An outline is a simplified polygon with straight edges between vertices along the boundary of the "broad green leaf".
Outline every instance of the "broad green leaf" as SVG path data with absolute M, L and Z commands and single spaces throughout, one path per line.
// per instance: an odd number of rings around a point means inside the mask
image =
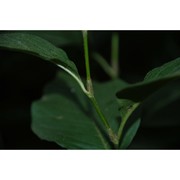
M 140 125 L 141 120 L 139 119 L 137 119 L 129 128 L 125 134 L 120 145 L 120 149 L 126 149 L 130 144 L 135 136 Z
M 80 89 L 71 77 L 65 74 L 59 73 L 56 79 L 45 88 L 45 92 L 43 97 L 39 100 L 33 103 L 32 108 L 32 130 L 42 139 L 55 142 L 61 146 L 70 149 L 108 149 L 112 148 L 110 141 L 105 132 L 99 118 L 90 103 L 88 98 L 84 95 Z M 113 129 L 117 131 L 120 121 L 118 108 L 118 104 L 116 100 L 115 93 L 119 86 L 124 86 L 127 84 L 122 81 L 117 80 L 101 84 L 96 82 L 94 85 L 95 95 L 104 113 Z
M 78 73 L 78 71 L 74 63 L 70 60 L 69 59 L 67 55 L 62 49 L 58 48 L 49 42 L 35 35 L 33 35 L 25 33 L 2 33 L 4 34 L 0 34 L 0 47 L 10 49 L 10 50 L 21 51 L 25 53 L 28 53 L 41 58 L 48 61 L 55 63 L 61 68 L 71 75 L 74 79 L 75 78 L 78 83 L 81 87 L 84 92 L 86 93 L 86 91 Z
M 143 82 L 138 83 L 131 85 L 128 86 L 122 89 L 117 93 L 117 97 L 121 99 L 126 99 L 131 100 L 135 102 L 139 102 L 142 101 L 153 93 L 160 88 L 166 84 L 172 81 L 180 78 L 180 58 L 178 58 L 176 59 L 159 67 L 154 69 L 147 74 Z
M 143 101 L 149 97 L 150 98 L 153 93 L 154 93 L 164 86 L 172 81 L 180 78 L 180 58 L 179 58 L 175 60 L 165 64 L 162 66 L 154 69 L 147 74 L 143 82 L 142 82 L 127 86 L 123 88 L 117 93 L 117 97 L 119 98 L 119 103 L 121 103 L 120 113 L 123 120 L 123 122 L 127 123 L 128 122 L 130 117 L 126 115 L 128 115 L 131 110 L 133 114 L 135 109 L 131 109 L 135 104 L 137 102 L 136 108 L 141 109 L 143 104 L 139 107 L 141 101 Z M 129 145 L 128 141 L 128 137 L 127 141 L 123 140 L 122 144 L 125 144 L 125 145 L 120 146 L 121 148 L 126 147 L 127 142 L 127 146 Z M 133 129 L 135 134 L 137 130 L 132 128 L 132 131 L 130 128 L 127 132 L 128 134 L 129 130 L 132 134 Z M 138 129 L 139 126 L 134 126 Z M 127 135 L 123 136 L 126 137 L 126 136 Z

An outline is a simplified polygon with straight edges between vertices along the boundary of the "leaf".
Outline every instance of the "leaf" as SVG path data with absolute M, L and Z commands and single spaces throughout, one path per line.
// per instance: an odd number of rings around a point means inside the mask
M 155 68 L 149 72 L 147 74 L 144 79 L 144 81 L 155 80 L 160 78 L 165 77 L 172 75 L 177 75 L 175 74 L 179 75 L 180 73 L 180 58 L 178 58 L 174 60 L 164 64 L 165 65 L 163 65 L 159 67 Z
M 119 99 L 119 103 L 121 103 L 120 113 L 123 120 L 123 122 L 127 123 L 129 121 L 130 117 L 134 111 L 141 111 L 142 108 L 144 104 L 140 103 L 149 97 L 150 98 L 153 94 L 154 93 L 164 86 L 172 81 L 180 78 L 180 58 L 165 64 L 162 66 L 154 69 L 148 73 L 147 74 L 143 82 L 142 82 L 127 86 L 119 91 L 116 94 Z M 126 140 L 125 142 L 125 140 L 121 143 L 125 144 L 119 147 L 126 147 Z M 128 136 L 130 130 L 131 133 L 131 128 L 127 131 L 127 136 Z M 137 109 L 131 109 L 134 105 Z M 128 146 L 128 139 L 127 137 L 127 146 Z M 138 129 L 139 126 L 134 126 Z M 137 130 L 135 129 L 134 134 Z M 137 103 L 136 105 L 134 104 Z
M 165 64 L 162 66 L 154 69 L 148 73 L 147 74 L 143 82 L 137 83 L 126 87 L 117 92 L 117 97 L 121 99 L 126 99 L 131 100 L 135 102 L 139 102 L 142 101 L 160 88 L 166 84 L 172 81 L 180 78 L 180 58 L 178 58 L 166 64 Z
M 135 136 L 140 125 L 141 120 L 139 119 L 137 119 L 131 126 L 127 131 L 124 136 L 120 145 L 120 149 L 126 149 L 130 144 Z
M 78 71 L 74 63 L 70 60 L 69 59 L 67 55 L 62 49 L 58 48 L 52 44 L 45 40 L 37 36 L 25 33 L 2 33 L 4 34 L 0 34 L 0 47 L 10 49 L 10 50 L 21 51 L 25 53 L 28 53 L 41 58 L 48 61 L 55 63 L 61 68 L 70 74 L 78 83 L 84 92 L 86 93 L 86 91 L 80 77 L 78 73 Z
M 42 139 L 55 142 L 61 146 L 70 149 L 108 149 L 113 148 L 111 144 L 101 125 L 100 120 L 86 96 L 85 97 L 80 89 L 70 76 L 67 76 L 66 74 L 58 73 L 56 79 L 45 88 L 45 93 L 41 100 L 36 101 L 32 105 L 32 130 Z M 119 86 L 125 86 L 125 82 L 118 80 L 113 81 L 101 84 L 96 82 L 94 85 L 95 94 L 100 105 L 104 113 L 107 117 L 111 126 L 117 130 L 119 125 L 120 120 L 119 117 L 118 104 L 115 96 L 115 92 Z

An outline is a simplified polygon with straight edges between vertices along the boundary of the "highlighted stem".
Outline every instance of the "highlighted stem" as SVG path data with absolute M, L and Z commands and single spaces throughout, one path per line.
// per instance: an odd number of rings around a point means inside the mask
M 128 119 L 136 108 L 139 106 L 139 103 L 135 103 L 128 111 L 124 117 L 122 117 L 122 121 L 119 128 L 118 132 L 118 136 L 119 142 L 121 140 L 123 133 L 124 128 L 126 123 Z
M 93 89 L 91 77 L 90 70 L 89 59 L 88 44 L 88 33 L 87 31 L 83 31 L 83 35 L 84 47 L 85 60 L 86 74 L 87 82 L 86 80 L 87 85 L 87 89 L 92 96 L 93 94 Z
M 90 93 L 88 94 L 87 95 L 92 103 L 97 113 L 100 118 L 102 123 L 103 123 L 106 128 L 107 134 L 108 134 L 110 139 L 115 145 L 116 147 L 118 143 L 118 139 L 116 135 L 112 130 L 108 122 L 100 108 L 98 104 L 94 95 L 92 82 L 90 72 L 89 58 L 88 47 L 88 33 L 87 31 L 83 31 L 84 50 L 85 56 L 85 62 L 87 83 L 87 91 Z
M 92 97 L 90 97 L 90 99 L 95 109 L 101 120 L 105 126 L 107 131 L 107 135 L 108 134 L 110 139 L 113 143 L 115 146 L 116 148 L 118 144 L 119 143 L 117 135 L 115 134 L 114 133 L 111 128 L 106 118 L 102 112 L 94 96 Z

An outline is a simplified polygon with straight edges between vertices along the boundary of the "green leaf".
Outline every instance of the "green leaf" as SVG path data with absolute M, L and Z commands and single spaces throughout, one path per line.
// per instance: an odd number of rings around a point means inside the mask
M 131 100 L 135 102 L 139 102 L 142 101 L 160 88 L 166 84 L 172 81 L 180 78 L 180 58 L 178 58 L 176 59 L 159 67 L 154 69 L 147 74 L 143 82 L 137 83 L 126 87 L 117 92 L 117 97 L 121 99 L 126 99 Z
M 178 75 L 180 74 L 180 58 L 178 58 L 174 60 L 164 64 L 165 65 L 163 65 L 159 67 L 155 68 L 149 72 L 147 74 L 144 79 L 144 81 L 147 81 L 159 79 L 165 77 L 171 76 Z
M 130 144 L 135 136 L 140 125 L 141 120 L 139 119 L 137 119 L 129 128 L 125 134 L 120 145 L 120 149 L 126 149 Z
M 85 89 L 80 77 L 78 73 L 78 71 L 74 63 L 70 60 L 69 59 L 67 55 L 62 49 L 58 48 L 49 42 L 35 35 L 33 35 L 25 33 L 2 33 L 4 34 L 0 34 L 0 47 L 10 49 L 10 50 L 21 51 L 25 53 L 28 53 L 41 58 L 48 61 L 55 63 L 61 68 L 71 75 L 78 83 L 84 92 L 86 93 L 86 89 Z
M 32 130 L 42 139 L 55 142 L 61 146 L 70 149 L 108 149 L 112 148 L 112 145 L 104 130 L 100 120 L 90 103 L 89 99 L 85 96 L 83 94 L 79 87 L 73 80 L 71 77 L 65 74 L 59 73 L 56 79 L 45 88 L 45 93 L 41 100 L 36 101 L 32 105 Z M 125 82 L 118 80 L 113 81 L 101 84 L 96 82 L 94 85 L 95 95 L 104 113 L 107 117 L 110 124 L 114 130 L 117 130 L 120 122 L 119 116 L 118 105 L 115 95 L 116 90 L 121 86 L 125 86 Z

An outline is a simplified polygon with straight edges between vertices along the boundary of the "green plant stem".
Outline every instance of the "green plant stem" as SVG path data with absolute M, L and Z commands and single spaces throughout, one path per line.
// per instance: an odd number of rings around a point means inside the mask
M 87 31 L 83 31 L 84 50 L 85 56 L 85 64 L 86 70 L 87 82 L 87 86 L 88 94 L 86 94 L 92 103 L 94 107 L 102 122 L 106 128 L 106 129 L 111 141 L 113 142 L 116 147 L 118 143 L 118 139 L 117 137 L 112 130 L 107 120 L 101 110 L 97 102 L 95 97 L 94 96 L 93 88 L 90 72 L 89 58 L 88 47 L 88 35 Z
M 135 103 L 127 112 L 125 115 L 122 119 L 118 132 L 118 135 L 119 143 L 122 137 L 123 131 L 126 123 L 128 119 L 136 108 L 139 106 L 139 103 Z
M 114 71 L 115 77 L 117 78 L 119 74 L 119 38 L 118 33 L 114 33 L 112 34 L 111 49 L 111 62 L 112 68 Z
M 90 98 L 90 99 L 97 113 L 102 120 L 106 128 L 109 129 L 110 127 L 110 126 L 104 115 L 100 109 L 100 108 L 94 96 L 93 96 L 91 97 Z
M 89 59 L 88 44 L 88 33 L 87 31 L 83 31 L 83 35 L 84 49 L 85 60 L 86 74 L 86 79 L 87 89 L 89 93 L 90 96 L 93 96 L 94 92 L 93 93 L 93 88 L 92 83 L 90 71 Z
M 87 31 L 83 31 L 83 36 L 84 46 L 85 60 L 86 72 L 87 80 L 91 79 L 90 70 L 89 59 L 88 44 L 88 32 Z
M 103 69 L 112 79 L 116 78 L 116 75 L 114 70 L 113 69 L 102 56 L 98 53 L 94 52 L 92 55 L 97 62 Z
M 92 97 L 90 97 L 90 99 L 97 113 L 105 126 L 108 134 L 110 138 L 110 140 L 114 143 L 115 147 L 117 145 L 119 141 L 118 142 L 118 137 L 115 135 L 110 126 L 106 118 L 102 112 L 94 96 Z

